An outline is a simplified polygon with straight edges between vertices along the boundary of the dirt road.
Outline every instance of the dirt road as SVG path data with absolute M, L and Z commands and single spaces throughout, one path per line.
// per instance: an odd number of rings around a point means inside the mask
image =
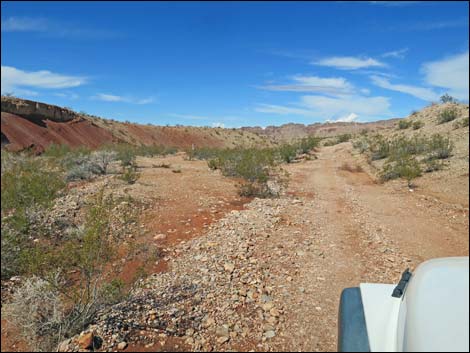
M 359 163 L 353 158 L 348 143 L 322 149 L 316 161 L 291 165 L 287 168 L 291 175 L 290 193 L 303 201 L 300 209 L 297 205 L 286 208 L 284 215 L 295 226 L 284 227 L 276 231 L 272 238 L 291 238 L 298 227 L 301 232 L 297 241 L 297 256 L 292 264 L 298 266 L 298 274 L 293 282 L 288 282 L 285 289 L 286 319 L 277 348 L 285 350 L 334 350 L 336 346 L 336 327 L 338 300 L 342 289 L 349 286 L 356 286 L 362 282 L 397 282 L 402 271 L 408 267 L 413 268 L 422 261 L 436 257 L 468 255 L 468 210 L 458 205 L 443 204 L 431 197 L 426 196 L 426 191 L 411 192 L 401 183 L 393 185 L 378 185 L 366 173 L 343 170 L 345 162 L 353 167 Z M 311 243 L 310 247 L 305 248 L 301 245 Z

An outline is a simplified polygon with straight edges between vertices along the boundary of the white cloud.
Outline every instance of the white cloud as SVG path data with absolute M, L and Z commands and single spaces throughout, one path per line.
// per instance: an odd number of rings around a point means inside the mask
M 348 56 L 344 56 L 340 57 L 333 57 L 325 58 L 315 62 L 311 62 L 311 64 L 323 66 L 334 67 L 338 69 L 345 70 L 353 70 L 370 67 L 385 67 L 385 64 L 375 59 L 371 58 L 363 58 Z
M 354 113 L 351 113 L 347 115 L 339 118 L 336 120 L 334 121 L 339 122 L 352 122 L 356 121 L 359 117 L 358 115 Z
M 225 124 L 220 122 L 214 122 L 216 123 L 212 123 L 212 127 L 217 128 L 225 128 Z
M 322 118 L 325 120 L 332 120 L 343 119 L 340 121 L 346 121 L 346 119 L 355 120 L 359 118 L 363 120 L 376 120 L 385 117 L 391 116 L 389 98 L 380 96 L 374 97 L 366 97 L 354 95 L 334 97 L 329 97 L 314 95 L 302 96 L 300 102 L 291 106 L 287 106 L 264 104 L 260 104 L 254 109 L 259 112 L 283 115 L 296 115 L 314 118 Z
M 304 107 L 316 112 L 325 118 L 332 119 L 348 116 L 354 112 L 358 117 L 365 118 L 377 118 L 390 115 L 390 105 L 389 98 L 380 96 L 372 97 L 355 96 L 335 97 L 313 96 L 303 96 L 301 99 L 301 105 Z
M 115 95 L 113 94 L 103 93 L 99 93 L 91 97 L 92 99 L 107 102 L 121 102 L 126 103 L 141 104 L 141 105 L 145 104 L 149 104 L 155 101 L 156 100 L 152 97 L 145 98 L 141 99 L 137 99 L 132 97 Z
M 30 87 L 48 89 L 55 89 L 76 87 L 84 84 L 87 82 L 87 78 L 78 76 L 72 76 L 59 74 L 44 70 L 28 72 L 8 66 L 1 66 L 1 93 L 8 92 L 18 93 L 22 91 L 22 87 Z
M 75 100 L 79 98 L 79 95 L 75 93 L 71 92 L 57 92 L 59 93 L 54 93 L 53 95 L 58 97 L 68 99 Z
M 469 97 L 469 51 L 460 54 L 452 56 L 436 61 L 423 64 L 422 70 L 425 75 L 426 82 L 431 85 L 447 89 L 449 94 L 457 98 L 458 99 L 468 101 Z
M 403 48 L 403 49 L 392 51 L 387 52 L 381 55 L 383 57 L 387 57 L 400 58 L 400 59 L 404 58 L 406 53 L 407 53 L 408 49 L 409 48 Z
M 15 17 L 1 18 L 1 30 L 3 33 L 12 32 L 40 32 L 52 37 L 69 38 L 103 39 L 113 39 L 123 36 L 120 34 L 106 29 L 86 28 L 80 23 L 56 22 L 45 18 L 37 17 Z
M 1 20 L 1 32 L 40 32 L 47 31 L 48 27 L 48 24 L 46 20 L 42 18 L 15 17 L 11 17 L 7 18 Z
M 293 83 L 282 85 L 267 85 L 258 87 L 265 90 L 278 91 L 310 92 L 315 92 L 327 94 L 345 94 L 352 93 L 354 89 L 353 85 L 346 80 L 345 78 L 339 77 L 322 78 L 317 76 L 307 76 L 297 75 L 292 77 Z
M 371 76 L 372 82 L 379 87 L 412 95 L 420 99 L 427 101 L 434 101 L 438 100 L 440 95 L 431 89 L 417 86 L 402 84 L 394 84 L 390 83 L 388 79 L 382 77 L 376 76 Z

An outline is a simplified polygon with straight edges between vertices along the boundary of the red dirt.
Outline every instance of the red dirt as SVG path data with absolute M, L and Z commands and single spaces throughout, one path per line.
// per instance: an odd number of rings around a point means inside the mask
M 78 118 L 67 122 L 56 122 L 49 120 L 42 120 L 35 122 L 13 114 L 1 112 L 1 130 L 10 143 L 6 146 L 9 150 L 16 151 L 31 148 L 36 152 L 40 153 L 51 143 L 68 145 L 72 147 L 85 146 L 92 148 L 96 148 L 102 144 L 111 142 L 115 139 L 112 134 L 104 129 L 97 126 L 90 121 Z

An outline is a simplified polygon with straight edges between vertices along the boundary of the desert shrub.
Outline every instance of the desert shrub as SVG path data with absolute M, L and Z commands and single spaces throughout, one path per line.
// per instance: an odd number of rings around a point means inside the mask
M 117 158 L 117 153 L 109 150 L 100 150 L 89 154 L 83 155 L 79 155 L 74 158 L 68 158 L 68 169 L 66 173 L 66 178 L 68 181 L 77 180 L 87 180 L 92 178 L 97 175 L 101 175 L 106 174 L 109 164 Z
M 352 135 L 350 134 L 342 134 L 340 135 L 339 135 L 337 139 L 338 143 L 341 143 L 349 141 L 352 137 Z
M 295 145 L 289 144 L 283 144 L 278 148 L 278 152 L 283 162 L 288 163 L 292 162 L 295 158 L 297 154 L 297 148 Z
M 218 156 L 221 150 L 216 148 L 204 147 L 200 147 L 202 148 L 189 149 L 191 150 L 186 151 L 189 160 L 199 159 L 200 160 L 207 160 L 215 158 Z
M 53 143 L 46 147 L 46 148 L 43 153 L 44 156 L 56 158 L 62 158 L 73 151 L 71 149 L 68 145 L 62 144 L 57 144 Z
M 413 130 L 417 130 L 423 127 L 424 125 L 425 124 L 421 121 L 416 121 L 414 122 L 413 122 L 412 126 Z
M 449 137 L 445 137 L 439 134 L 435 134 L 431 136 L 428 142 L 428 150 L 427 150 L 429 154 L 428 159 L 446 159 L 450 157 L 452 153 L 454 146 L 452 142 Z
M 140 173 L 137 172 L 133 166 L 129 166 L 124 168 L 124 172 L 123 173 L 120 177 L 120 179 L 125 181 L 125 182 L 129 184 L 133 184 L 137 181 L 140 176 Z
M 397 160 L 389 161 L 385 164 L 380 175 L 381 181 L 386 181 L 398 178 L 402 178 L 406 179 L 409 187 L 412 187 L 412 180 L 422 175 L 422 170 L 418 161 L 415 157 L 405 157 Z
M 398 128 L 401 129 L 408 129 L 412 124 L 412 122 L 408 120 L 400 120 L 398 124 Z
M 135 160 L 137 155 L 136 148 L 133 146 L 126 144 L 119 144 L 111 147 L 115 152 L 116 152 L 117 156 L 116 158 L 120 161 L 122 166 L 125 167 L 132 166 L 135 164 Z
M 444 166 L 442 162 L 443 161 L 441 161 L 434 159 L 429 159 L 425 160 L 424 168 L 424 172 L 429 173 L 436 171 L 442 170 Z
M 65 186 L 60 173 L 57 169 L 55 165 L 48 163 L 42 159 L 20 155 L 12 158 L 8 167 L 2 165 L 1 186 L 1 205 L 2 211 L 15 209 L 16 211 L 25 209 L 33 205 L 48 206 L 56 196 L 59 190 Z
M 50 207 L 54 199 L 65 186 L 62 176 L 56 165 L 38 157 L 13 154 L 2 151 L 1 196 L 1 213 L 2 217 L 1 234 L 1 279 L 22 273 L 21 272 L 20 252 L 31 243 L 31 227 L 36 223 L 42 212 Z
M 469 117 L 465 117 L 459 121 L 457 121 L 454 123 L 454 127 L 455 129 L 467 127 L 469 126 Z
M 370 146 L 369 145 L 368 139 L 367 139 L 363 137 L 359 139 L 354 141 L 353 143 L 353 147 L 359 151 L 359 153 L 363 154 L 364 153 L 368 150 Z
M 453 108 L 446 108 L 439 114 L 438 119 L 438 123 L 441 124 L 455 120 L 457 117 L 457 111 Z
M 339 143 L 338 142 L 336 139 L 331 139 L 326 141 L 322 144 L 325 146 L 333 146 Z
M 273 192 L 270 182 L 283 186 L 287 183 L 281 175 L 280 170 L 277 166 L 281 161 L 281 157 L 278 150 L 265 148 L 266 149 L 249 148 L 245 149 L 241 148 L 231 149 L 219 150 L 216 156 L 208 161 L 208 165 L 213 169 L 220 169 L 224 176 L 237 177 L 243 180 L 240 185 L 240 194 L 244 196 L 255 196 L 264 197 L 273 196 L 279 192 Z
M 444 95 L 440 97 L 440 101 L 443 103 L 455 103 L 456 101 L 456 99 L 448 94 L 447 93 L 445 94 Z
M 104 266 L 112 259 L 113 249 L 111 244 L 110 217 L 114 204 L 112 197 L 105 198 L 102 189 L 88 208 L 83 229 L 80 235 L 56 246 L 49 244 L 35 245 L 23 250 L 20 257 L 25 274 L 31 276 L 18 290 L 6 310 L 7 318 L 17 324 L 24 336 L 40 350 L 50 351 L 55 349 L 57 344 L 64 339 L 80 332 L 90 323 L 98 311 L 104 306 L 115 303 L 123 294 L 123 285 L 119 280 L 106 283 L 103 279 Z
M 381 135 L 376 135 L 371 139 L 369 141 L 369 148 L 371 153 L 370 157 L 373 161 L 382 159 L 387 158 L 390 154 L 390 143 Z
M 425 153 L 428 149 L 428 142 L 426 138 L 419 136 L 415 135 L 414 137 L 408 138 L 401 136 L 394 139 L 389 142 L 389 155 L 391 159 L 396 159 L 405 158 L 411 155 L 417 155 Z
M 303 153 L 307 153 L 309 152 L 313 149 L 319 146 L 320 140 L 320 139 L 314 136 L 309 136 L 305 138 L 300 139 L 299 148 L 302 154 Z
M 37 277 L 33 277 L 26 280 L 14 293 L 10 302 L 5 309 L 5 316 L 10 321 L 14 323 L 16 327 L 20 329 L 22 335 L 34 351 L 53 351 L 61 338 L 60 331 L 64 318 L 65 305 L 58 290 L 53 287 L 49 282 Z

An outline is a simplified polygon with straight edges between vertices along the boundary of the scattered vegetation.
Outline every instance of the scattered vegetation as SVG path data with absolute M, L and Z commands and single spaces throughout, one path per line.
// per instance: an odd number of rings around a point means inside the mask
M 407 180 L 410 187 L 413 179 L 421 175 L 423 171 L 427 172 L 431 172 L 439 170 L 443 168 L 443 164 L 439 161 L 451 157 L 454 146 L 450 139 L 439 134 L 435 134 L 429 137 L 418 135 L 412 137 L 398 136 L 387 139 L 382 135 L 378 134 L 368 138 L 362 137 L 352 144 L 361 153 L 368 153 L 370 161 L 386 159 L 381 172 L 380 177 L 382 181 L 386 181 L 398 178 L 403 178 Z
M 412 125 L 412 121 L 408 120 L 400 120 L 398 124 L 398 129 L 403 130 L 403 129 L 407 129 Z
M 413 130 L 417 130 L 421 128 L 425 125 L 424 122 L 420 121 L 416 121 L 414 122 L 413 122 L 412 126 Z
M 444 95 L 440 97 L 440 101 L 445 104 L 446 103 L 455 103 L 458 101 L 455 98 L 446 93 L 445 95 L 444 93 Z
M 441 124 L 455 120 L 457 117 L 457 112 L 455 108 L 450 107 L 445 109 L 439 114 L 438 119 L 438 123 Z
M 55 246 L 47 243 L 23 248 L 19 257 L 23 273 L 29 277 L 15 293 L 5 312 L 7 318 L 13 322 L 36 350 L 54 351 L 60 341 L 79 332 L 90 323 L 99 309 L 116 301 L 119 296 L 123 294 L 123 284 L 119 281 L 106 282 L 103 277 L 104 267 L 111 258 L 113 253 L 111 244 L 110 223 L 111 210 L 114 204 L 112 197 L 105 197 L 102 190 L 88 209 L 83 230 L 79 236 Z
M 131 165 L 130 166 L 124 167 L 124 171 L 122 175 L 121 174 L 120 179 L 124 180 L 127 184 L 133 184 L 137 181 L 140 176 L 140 173 L 137 172 L 135 166 Z

